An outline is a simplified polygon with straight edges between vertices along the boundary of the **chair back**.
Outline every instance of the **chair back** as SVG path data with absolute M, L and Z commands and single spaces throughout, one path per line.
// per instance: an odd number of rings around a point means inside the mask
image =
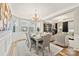
M 47 47 L 49 45 L 51 36 L 52 35 L 48 34 L 42 37 L 43 41 L 43 47 Z
M 66 34 L 62 32 L 63 33 L 60 33 L 56 34 L 55 38 L 56 36 L 56 44 L 63 46 L 65 46 L 66 42 L 65 35 L 66 37 Z
M 30 35 L 27 31 L 26 35 L 27 39 L 26 39 L 28 47 L 30 48 L 31 46 L 31 40 Z

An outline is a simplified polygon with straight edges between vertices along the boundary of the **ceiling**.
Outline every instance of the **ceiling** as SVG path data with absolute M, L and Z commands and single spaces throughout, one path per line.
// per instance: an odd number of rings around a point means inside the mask
M 31 19 L 35 12 L 35 9 L 39 10 L 38 11 L 38 15 L 41 17 L 39 18 L 44 18 L 50 15 L 51 14 L 58 12 L 64 9 L 66 9 L 70 7 L 72 7 L 79 4 L 76 3 L 11 3 L 9 4 L 12 14 L 18 17 L 27 19 Z

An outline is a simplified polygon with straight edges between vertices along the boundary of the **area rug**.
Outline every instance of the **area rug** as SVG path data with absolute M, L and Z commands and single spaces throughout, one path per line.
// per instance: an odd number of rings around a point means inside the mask
M 31 51 L 30 51 L 26 44 L 24 43 L 26 42 L 21 41 L 23 42 L 19 42 L 16 46 L 15 56 L 42 56 L 43 55 L 41 50 L 39 48 L 39 52 L 40 53 L 36 54 L 36 49 L 34 48 L 33 47 Z M 52 43 L 50 43 L 50 53 L 47 47 L 44 51 L 44 56 L 54 56 L 58 54 L 59 52 L 63 50 L 63 48 L 56 45 Z

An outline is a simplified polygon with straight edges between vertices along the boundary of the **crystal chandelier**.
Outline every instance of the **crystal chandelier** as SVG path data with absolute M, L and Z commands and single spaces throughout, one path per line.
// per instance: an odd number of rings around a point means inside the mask
M 35 13 L 32 18 L 33 21 L 35 21 L 39 20 L 38 12 L 36 8 L 35 10 Z

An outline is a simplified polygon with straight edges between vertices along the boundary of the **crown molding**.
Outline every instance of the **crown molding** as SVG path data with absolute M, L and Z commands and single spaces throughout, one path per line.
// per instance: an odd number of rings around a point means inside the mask
M 71 12 L 77 8 L 78 6 L 79 8 L 79 4 L 76 5 L 65 9 L 64 9 L 54 13 L 49 15 L 50 16 L 48 16 L 44 18 L 41 19 L 45 20 L 50 20 L 58 16 Z

